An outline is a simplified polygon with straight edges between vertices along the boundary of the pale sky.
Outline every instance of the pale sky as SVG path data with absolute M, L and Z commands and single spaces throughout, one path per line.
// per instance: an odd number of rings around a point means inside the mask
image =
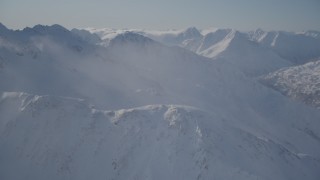
M 0 0 L 0 22 L 9 28 L 16 29 L 20 29 L 27 26 L 31 27 L 37 24 L 42 24 L 46 25 L 59 24 L 68 28 L 92 27 L 131 28 L 161 29 L 182 28 L 193 26 L 200 28 L 216 27 L 225 28 L 234 28 L 240 30 L 251 30 L 259 28 L 267 30 L 284 30 L 291 31 L 314 30 L 320 31 L 320 0 L 86 0 Z

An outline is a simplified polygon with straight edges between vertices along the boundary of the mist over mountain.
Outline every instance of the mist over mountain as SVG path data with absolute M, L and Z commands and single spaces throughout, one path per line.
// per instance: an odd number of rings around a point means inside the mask
M 194 27 L 181 30 L 172 30 L 164 31 L 137 29 L 90 28 L 69 30 L 59 25 L 46 26 L 38 25 L 20 30 L 10 30 L 0 23 L 0 179 L 124 179 L 308 179 L 319 180 L 320 158 L 319 63 L 320 51 L 319 31 L 296 32 L 270 31 L 257 30 L 245 32 L 232 29 L 198 29 Z

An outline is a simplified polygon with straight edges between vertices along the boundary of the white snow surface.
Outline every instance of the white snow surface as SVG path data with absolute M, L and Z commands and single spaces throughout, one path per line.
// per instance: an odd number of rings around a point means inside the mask
M 68 30 L 59 25 L 47 26 L 39 25 L 19 31 L 10 30 L 0 25 L 0 179 L 117 179 L 303 179 L 318 179 L 320 162 L 320 111 L 313 107 L 293 100 L 260 83 L 259 77 L 297 63 L 281 55 L 268 45 L 260 43 L 262 31 L 254 35 L 230 29 L 219 29 L 199 30 L 192 28 L 181 30 L 159 31 L 140 30 L 88 29 L 100 37 L 83 30 Z M 308 50 L 303 57 L 317 58 L 317 54 L 310 54 Z M 318 72 L 307 65 L 309 75 Z M 200 53 L 213 47 L 213 51 L 206 54 Z
M 0 103 L 1 107 L 10 107 L 10 112 L 15 111 L 15 116 L 10 116 L 2 127 L 0 139 L 0 171 L 1 179 L 105 179 L 234 179 L 317 179 L 320 175 L 318 170 L 320 166 L 319 160 L 307 155 L 298 154 L 275 141 L 266 137 L 261 137 L 231 125 L 225 120 L 215 114 L 209 114 L 198 109 L 184 106 L 168 105 L 151 105 L 138 108 L 109 111 L 97 110 L 87 105 L 84 100 L 47 96 L 36 96 L 23 93 L 3 93 Z M 2 116 L 9 113 L 1 111 Z

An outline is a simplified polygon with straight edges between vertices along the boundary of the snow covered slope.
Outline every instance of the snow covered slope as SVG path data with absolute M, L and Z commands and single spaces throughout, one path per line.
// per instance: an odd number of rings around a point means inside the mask
M 2 93 L 0 103 L 2 128 L 0 132 L 0 179 L 89 179 L 168 179 L 246 179 L 318 179 L 320 164 L 319 159 L 291 151 L 274 140 L 259 136 L 230 125 L 223 119 L 215 114 L 209 114 L 200 110 L 190 107 L 170 105 L 151 105 L 138 108 L 113 111 L 101 111 L 88 106 L 84 100 L 46 96 L 37 96 L 21 93 Z M 4 111 L 3 107 L 10 107 L 10 111 Z
M 181 47 L 165 45 L 146 36 L 146 32 L 116 31 L 108 41 L 96 39 L 96 36 L 84 31 L 68 30 L 58 25 L 48 26 L 38 26 L 20 31 L 12 31 L 0 25 L 0 89 L 1 93 L 0 108 L 0 179 L 109 179 L 191 179 L 316 179 L 318 175 L 320 152 L 320 111 L 316 109 L 295 101 L 261 84 L 255 77 L 283 67 L 292 65 L 269 48 L 249 39 L 246 34 L 234 30 L 224 31 L 215 30 L 207 33 L 219 32 L 208 39 L 208 46 L 203 44 L 204 49 L 211 48 L 210 42 L 225 43 L 223 50 L 214 57 L 208 58 Z M 193 29 L 164 33 L 158 32 L 159 37 L 168 37 L 171 33 L 175 43 L 183 43 L 189 47 L 198 47 L 192 41 L 201 43 L 200 31 Z M 158 169 L 165 169 L 165 173 Z
M 10 38 L 5 37 L 0 49 L 2 66 L 0 80 L 1 85 L 0 91 L 18 91 L 41 95 L 46 94 L 73 97 L 78 97 L 89 100 L 98 106 L 110 109 L 114 109 L 160 103 L 174 103 L 183 104 L 188 103 L 192 104 L 196 101 L 201 104 L 201 100 L 194 97 L 203 95 L 199 91 L 201 84 L 212 84 L 209 77 L 215 76 L 218 71 L 210 68 L 214 66 L 210 60 L 180 48 L 170 48 L 162 45 L 150 39 L 135 33 L 124 33 L 117 36 L 112 40 L 110 46 L 106 48 L 99 46 L 95 46 L 79 40 L 79 51 L 54 38 L 49 38 L 41 35 L 33 36 L 29 36 L 27 42 L 13 40 Z M 199 78 L 199 82 L 192 81 Z M 70 37 L 66 37 L 63 39 L 70 39 Z M 191 97 L 186 99 L 187 95 Z
M 307 104 L 320 108 L 320 60 L 312 62 L 299 66 L 295 66 L 278 70 L 278 71 L 271 73 L 263 77 L 262 82 L 268 86 L 272 87 L 274 89 L 279 91 L 283 94 L 288 96 L 294 99 L 299 100 Z
M 197 52 L 204 56 L 209 57 L 214 59 L 221 58 L 238 68 L 248 76 L 252 76 L 257 77 L 257 76 L 271 72 L 280 68 L 290 66 L 291 64 L 290 62 L 280 57 L 270 49 L 264 47 L 257 43 L 253 41 L 248 40 L 247 35 L 243 33 L 233 30 L 228 31 L 224 31 L 222 32 L 216 31 L 214 35 L 212 34 L 207 34 L 206 37 L 213 35 L 211 38 L 219 36 L 221 37 L 217 39 L 218 42 L 203 51 Z M 212 38 L 211 40 L 213 43 L 214 41 Z
M 78 36 L 72 33 L 64 28 L 57 25 L 49 26 L 42 26 L 38 25 L 33 28 L 26 28 L 21 31 L 10 31 L 5 35 L 0 36 L 0 62 L 1 66 L 0 71 L 0 91 L 17 91 L 28 92 L 34 94 L 46 94 L 68 96 L 74 97 L 91 95 L 92 91 L 88 92 L 89 90 L 84 88 L 85 86 L 92 87 L 98 86 L 96 82 L 91 80 L 89 76 L 77 70 L 77 67 L 83 62 L 92 59 L 92 61 L 101 61 L 101 54 L 105 49 L 101 47 L 94 45 L 84 41 Z

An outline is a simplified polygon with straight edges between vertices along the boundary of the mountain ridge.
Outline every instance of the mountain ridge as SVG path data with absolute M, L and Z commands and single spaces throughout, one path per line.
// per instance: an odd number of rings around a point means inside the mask
M 87 175 L 96 179 L 113 178 L 117 179 L 138 178 L 151 178 L 155 179 L 170 178 L 188 178 L 209 179 L 213 177 L 228 178 L 235 176 L 240 179 L 272 178 L 297 179 L 303 178 L 314 179 L 319 175 L 315 171 L 320 165 L 316 165 L 318 160 L 313 157 L 292 152 L 276 142 L 241 130 L 224 123 L 222 119 L 212 114 L 208 114 L 196 108 L 172 105 L 152 105 L 136 108 L 113 111 L 104 111 L 96 110 L 87 105 L 83 101 L 75 99 L 45 96 L 35 96 L 18 93 L 2 94 L 0 106 L 11 100 L 25 102 L 22 109 L 17 106 L 20 115 L 10 120 L 1 134 L 0 143 L 4 148 L 0 148 L 0 155 L 5 162 L 11 162 L 5 165 L 0 163 L 2 177 L 20 179 L 24 177 L 54 179 L 86 179 Z M 8 156 L 2 156 L 5 152 L 17 153 L 21 147 L 20 157 Z M 15 166 L 17 171 L 25 169 L 18 174 L 7 170 Z M 293 168 L 306 174 L 288 173 Z M 159 168 L 166 169 L 168 173 L 159 173 Z M 239 166 L 244 162 L 251 163 L 251 166 Z M 90 169 L 86 166 L 89 157 L 91 163 Z M 29 142 L 25 144 L 23 138 L 28 138 Z M 24 133 L 24 136 L 19 136 L 16 132 Z M 264 153 L 255 153 L 257 149 Z M 219 171 L 226 168 L 230 171 Z M 177 174 L 176 171 L 187 173 Z M 44 173 L 39 173 L 40 167 Z M 46 135 L 38 136 L 45 132 Z M 256 161 L 262 162 L 255 165 Z M 172 167 L 175 171 L 169 171 Z M 266 169 L 265 163 L 269 165 Z M 50 164 L 45 162 L 50 160 Z

